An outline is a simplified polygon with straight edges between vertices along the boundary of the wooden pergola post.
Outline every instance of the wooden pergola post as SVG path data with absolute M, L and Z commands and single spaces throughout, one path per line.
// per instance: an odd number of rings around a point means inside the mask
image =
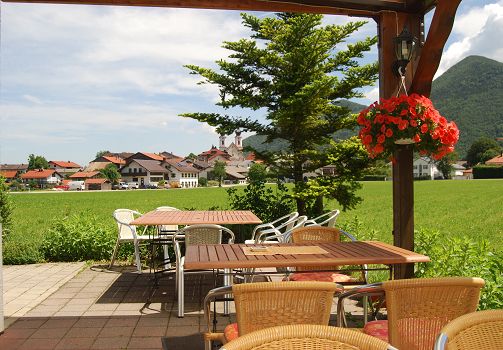
M 393 177 L 393 241 L 394 245 L 413 251 L 414 247 L 414 200 L 413 177 L 413 154 L 412 147 L 408 145 L 400 145 L 394 156 L 394 161 L 392 165 Z M 379 86 L 380 98 L 390 98 L 397 94 L 400 80 L 391 69 L 396 59 L 393 40 L 402 30 L 406 26 L 413 35 L 420 38 L 423 20 L 422 16 L 385 11 L 380 14 L 378 21 L 379 44 L 379 66 L 380 72 Z M 395 265 L 395 278 L 412 278 L 414 274 L 414 264 Z M 406 75 L 406 86 L 410 87 L 416 66 L 416 59 L 409 64 Z M 417 53 L 414 57 L 420 57 Z

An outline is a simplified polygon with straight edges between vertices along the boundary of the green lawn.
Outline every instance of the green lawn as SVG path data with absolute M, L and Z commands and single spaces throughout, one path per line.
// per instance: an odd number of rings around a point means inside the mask
M 207 209 L 216 206 L 227 209 L 227 196 L 224 188 L 200 188 L 195 189 L 145 190 L 98 192 L 17 193 L 12 196 L 15 206 L 11 239 L 40 241 L 53 220 L 60 218 L 70 213 L 82 213 L 89 212 L 98 215 L 103 221 L 113 225 L 112 213 L 115 208 L 129 208 L 145 212 L 164 205 L 182 208 Z M 472 181 L 425 181 L 415 182 L 415 228 L 424 228 L 437 229 L 445 235 L 465 235 L 487 238 L 493 247 L 498 248 L 503 242 L 503 180 L 476 180 Z M 360 195 L 365 200 L 356 209 L 341 214 L 339 222 L 343 224 L 352 221 L 356 215 L 366 230 L 376 229 L 378 239 L 391 242 L 392 216 L 391 182 L 365 182 Z M 336 202 L 330 202 L 328 206 L 334 208 L 338 207 Z

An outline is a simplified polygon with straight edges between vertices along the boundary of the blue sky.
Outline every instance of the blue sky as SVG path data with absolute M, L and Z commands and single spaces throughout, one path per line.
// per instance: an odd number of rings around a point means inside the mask
M 197 85 L 198 77 L 189 75 L 183 64 L 194 64 L 214 68 L 214 61 L 229 54 L 220 47 L 223 40 L 237 40 L 250 34 L 241 24 L 239 12 L 231 11 L 66 5 L 40 5 L 1 3 L 0 100 L 0 163 L 15 163 L 26 162 L 29 153 L 45 156 L 49 160 L 71 160 L 83 165 L 87 164 L 99 150 L 156 152 L 169 151 L 181 155 L 202 152 L 218 142 L 218 135 L 207 125 L 179 117 L 179 113 L 219 111 L 214 105 L 218 91 L 210 85 Z M 503 33 L 503 0 L 463 0 L 460 6 L 453 31 L 446 47 L 439 71 L 441 73 L 468 55 L 477 54 L 503 61 L 503 46 L 500 38 Z M 371 20 L 353 39 L 357 40 L 376 33 L 375 23 Z M 369 87 L 365 91 L 367 98 L 357 102 L 368 104 L 377 98 L 377 87 Z M 344 23 L 351 19 L 341 16 L 326 16 L 325 23 Z M 369 62 L 377 59 L 375 47 L 362 62 Z M 255 13 L 258 17 L 268 15 L 263 13 Z M 235 112 L 246 116 L 244 111 Z

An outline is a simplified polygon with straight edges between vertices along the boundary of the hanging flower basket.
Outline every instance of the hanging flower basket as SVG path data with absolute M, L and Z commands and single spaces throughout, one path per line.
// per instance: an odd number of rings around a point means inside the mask
M 412 144 L 413 149 L 422 155 L 429 156 L 437 160 L 454 151 L 454 146 L 459 138 L 459 130 L 454 122 L 448 122 L 434 107 L 430 99 L 417 94 L 412 94 L 380 100 L 374 103 L 359 114 L 357 121 L 361 128 L 359 135 L 371 158 L 382 157 L 392 157 L 394 150 L 402 144 Z

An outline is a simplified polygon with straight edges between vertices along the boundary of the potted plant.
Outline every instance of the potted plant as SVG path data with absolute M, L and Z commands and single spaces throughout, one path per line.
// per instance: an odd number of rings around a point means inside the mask
M 375 102 L 359 114 L 357 121 L 361 128 L 359 135 L 371 158 L 382 157 L 392 158 L 394 152 L 400 144 L 411 144 L 414 150 L 425 156 L 429 156 L 437 160 L 452 152 L 459 138 L 459 130 L 453 121 L 449 122 L 436 110 L 429 98 L 416 94 L 411 94 L 385 99 Z

